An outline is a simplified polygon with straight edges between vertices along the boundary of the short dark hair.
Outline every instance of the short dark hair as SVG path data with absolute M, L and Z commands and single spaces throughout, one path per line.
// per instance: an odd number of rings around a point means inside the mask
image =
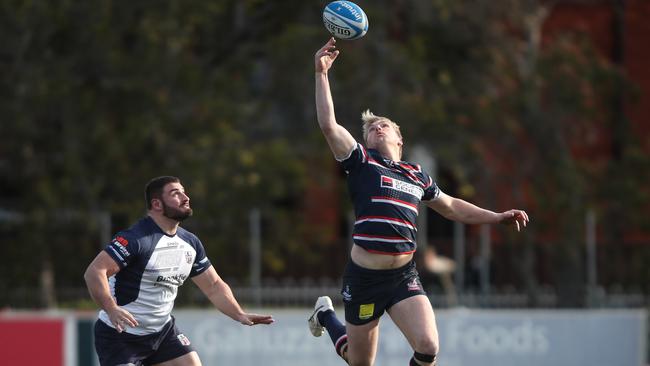
M 145 188 L 145 198 L 147 210 L 152 208 L 151 200 L 155 199 L 162 199 L 163 190 L 164 186 L 170 183 L 180 183 L 180 179 L 176 177 L 172 176 L 162 176 L 151 179 L 146 185 Z

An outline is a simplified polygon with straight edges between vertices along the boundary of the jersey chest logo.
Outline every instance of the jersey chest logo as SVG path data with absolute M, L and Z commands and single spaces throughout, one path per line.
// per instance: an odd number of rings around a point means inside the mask
M 422 188 L 416 185 L 412 184 L 387 176 L 381 175 L 380 178 L 380 187 L 385 188 L 396 190 L 413 196 L 417 198 L 417 199 L 421 199 L 424 194 L 424 192 Z

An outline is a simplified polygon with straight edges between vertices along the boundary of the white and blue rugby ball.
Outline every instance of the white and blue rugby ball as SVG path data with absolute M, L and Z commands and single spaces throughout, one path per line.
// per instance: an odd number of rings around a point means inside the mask
M 333 1 L 326 6 L 323 12 L 323 18 L 324 24 L 328 31 L 335 37 L 340 39 L 349 40 L 357 39 L 363 37 L 368 30 L 368 18 L 362 9 L 357 5 L 350 1 Z

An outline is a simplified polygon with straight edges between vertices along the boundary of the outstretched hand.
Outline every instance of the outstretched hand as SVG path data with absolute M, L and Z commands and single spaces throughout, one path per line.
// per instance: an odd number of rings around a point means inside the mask
M 315 55 L 315 71 L 318 73 L 327 73 L 328 71 L 339 54 L 339 50 L 337 50 L 335 45 L 336 41 L 334 37 L 331 37 L 326 44 L 317 51 Z
M 526 212 L 522 210 L 513 209 L 508 211 L 500 213 L 501 219 L 499 222 L 506 225 L 514 225 L 517 231 L 519 231 L 525 227 L 529 221 L 529 218 Z
M 245 313 L 247 314 L 243 314 L 239 320 L 240 324 L 251 326 L 259 324 L 270 324 L 274 322 L 273 316 L 269 315 L 265 315 L 253 314 Z

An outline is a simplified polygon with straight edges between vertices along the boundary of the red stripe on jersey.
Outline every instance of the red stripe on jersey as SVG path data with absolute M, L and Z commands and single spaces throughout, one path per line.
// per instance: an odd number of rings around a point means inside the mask
M 417 171 L 413 169 L 408 165 L 400 163 L 399 163 L 397 164 L 404 169 L 404 173 L 412 180 L 415 182 L 419 183 L 424 186 L 427 184 L 421 180 L 412 173 Z
M 382 236 L 378 235 L 360 234 L 353 234 L 353 238 L 362 238 L 375 239 L 378 241 L 385 240 L 389 241 L 402 242 L 412 242 L 410 239 L 399 236 Z
M 370 220 L 383 220 L 390 221 L 402 224 L 411 227 L 415 230 L 415 228 L 414 224 L 409 221 L 395 218 L 391 217 L 379 216 L 363 216 L 358 218 L 357 218 L 356 222 Z
M 368 161 L 368 155 L 364 146 L 360 144 L 357 146 L 359 146 L 362 154 L 362 162 L 364 162 L 364 163 Z
M 369 249 L 365 249 L 364 247 L 364 251 L 365 250 L 368 252 L 381 255 L 390 255 L 394 256 L 401 255 L 411 254 L 415 252 L 415 250 L 413 250 L 405 252 L 387 252 Z
M 390 197 L 382 196 L 374 196 L 370 198 L 372 199 L 371 200 L 379 199 L 377 200 L 385 200 L 392 201 L 409 206 L 417 210 L 417 205 L 409 202 Z

